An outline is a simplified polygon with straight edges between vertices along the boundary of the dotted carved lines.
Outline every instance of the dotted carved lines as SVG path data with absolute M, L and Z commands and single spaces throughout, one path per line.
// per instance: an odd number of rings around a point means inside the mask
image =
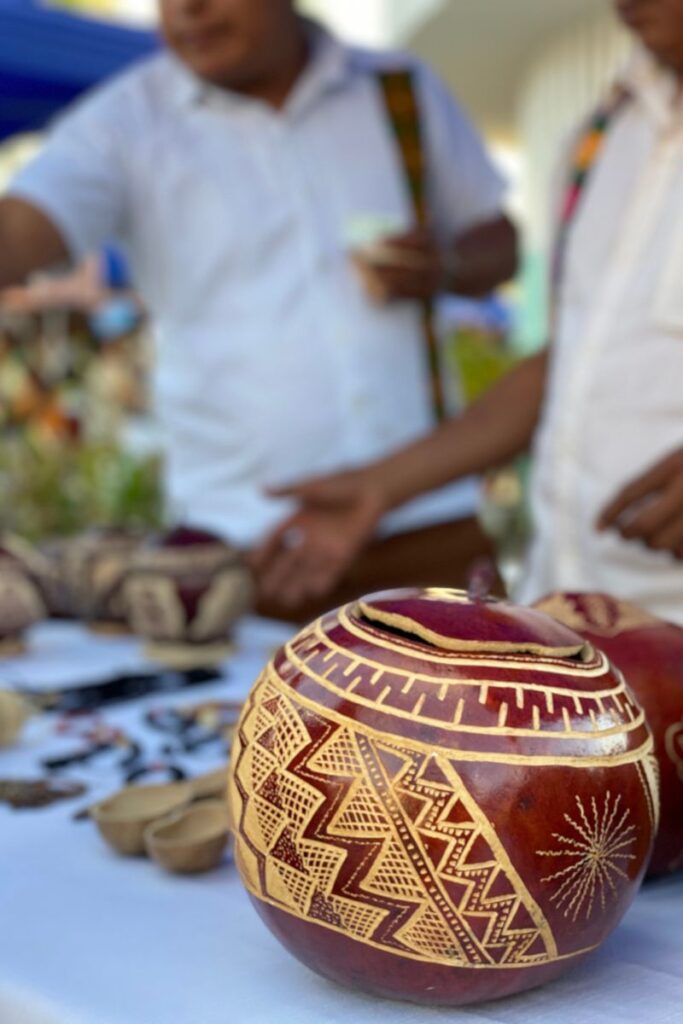
M 450 963 L 459 962 L 468 966 L 495 966 L 494 959 L 476 938 L 469 925 L 461 918 L 443 889 L 435 872 L 430 870 L 428 861 L 413 830 L 393 792 L 392 788 L 370 740 L 363 736 L 356 736 L 356 774 L 360 773 L 369 792 L 381 800 L 379 807 L 383 824 L 390 830 L 406 854 L 424 889 L 424 897 L 421 901 L 425 909 L 430 906 L 440 915 L 452 937 L 452 948 L 445 960 Z M 516 887 L 521 886 L 525 900 L 517 894 L 516 903 L 525 902 L 543 938 L 547 953 L 526 959 L 521 950 L 509 963 L 542 962 L 557 955 L 557 950 L 549 928 L 539 909 L 535 905 L 508 864 L 507 876 L 513 875 Z M 353 789 L 328 826 L 329 837 L 346 838 L 346 829 L 341 828 L 342 819 L 349 814 L 358 798 Z M 357 900 L 364 887 L 366 864 L 360 864 L 343 888 L 348 898 Z M 276 729 L 281 722 L 285 728 L 290 715 L 283 712 L 282 701 L 291 709 L 291 702 L 281 693 L 277 714 L 268 716 Z M 396 901 L 382 896 L 372 884 L 367 891 L 376 908 L 377 903 L 395 912 Z M 303 779 L 309 774 L 305 766 L 318 759 L 328 741 L 328 736 L 322 745 L 317 741 L 313 753 L 298 770 Z M 377 847 L 377 836 L 364 840 L 354 832 L 351 837 L 354 846 Z M 261 707 L 278 694 L 273 686 L 264 680 L 264 694 Z M 500 869 L 501 865 L 497 859 L 481 867 Z M 462 783 L 455 775 L 453 781 L 457 791 L 462 790 Z M 404 945 L 402 950 L 414 954 L 419 952 Z M 392 747 L 394 754 L 400 757 L 404 756 L 398 748 Z M 330 926 L 335 924 L 326 913 L 325 919 Z M 300 834 L 307 823 L 299 820 Z M 357 893 L 349 892 L 349 885 L 357 887 Z M 495 842 L 495 836 L 489 835 L 487 841 Z M 466 793 L 460 792 L 460 798 L 466 798 Z M 259 744 L 255 733 L 252 740 Z M 349 925 L 346 907 L 344 915 Z M 314 842 L 326 841 L 317 837 Z M 496 909 L 492 905 L 487 913 Z M 433 950 L 432 955 L 442 955 Z M 368 938 L 357 934 L 357 938 Z
M 418 849 L 415 837 L 406 822 L 399 806 L 378 763 L 369 740 L 365 737 L 358 736 L 357 740 L 364 768 L 368 773 L 370 783 L 376 790 L 380 796 L 399 840 L 403 845 L 426 890 L 427 895 L 446 923 L 453 930 L 456 941 L 461 944 L 468 963 L 486 962 L 493 963 L 493 959 L 473 941 L 472 935 L 466 931 L 434 874 L 428 870 L 427 861 Z
M 245 842 L 261 860 L 268 855 L 267 850 L 258 851 L 246 838 L 244 832 L 248 819 L 253 812 L 249 809 L 251 785 L 248 772 L 243 782 L 239 779 L 245 766 L 244 757 L 249 746 L 257 742 L 257 738 L 249 724 L 263 708 L 263 704 L 274 697 L 283 698 L 282 683 L 275 673 L 271 676 L 267 671 L 252 694 L 244 714 L 240 729 L 239 755 L 233 769 L 242 812 L 239 816 L 240 826 L 236 836 L 237 845 L 236 852 L 238 862 L 242 861 L 240 846 Z M 546 944 L 546 956 L 535 958 L 529 962 L 548 962 L 573 958 L 590 951 L 592 946 L 562 954 L 558 953 L 549 926 L 541 912 L 533 903 L 527 908 L 540 929 Z M 256 877 L 243 871 L 243 880 L 252 893 L 265 902 L 302 916 L 291 907 L 283 907 L 281 901 L 268 895 L 264 885 L 265 879 L 261 870 Z M 519 966 L 518 962 L 508 962 L 493 963 L 480 961 L 466 965 L 471 968 L 502 968 Z M 319 925 L 346 933 L 346 927 L 340 925 L 326 914 L 315 920 Z M 433 962 L 434 956 L 406 949 L 399 954 L 418 961 Z M 363 942 L 371 947 L 382 949 L 387 946 L 366 937 Z M 376 901 L 394 909 L 394 905 L 377 894 L 373 894 Z M 491 833 L 488 838 L 496 850 L 499 845 L 495 833 Z M 501 848 L 503 866 L 507 860 Z M 460 781 L 458 776 L 454 776 L 451 782 Z M 257 691 L 263 689 L 265 696 Z M 275 717 L 269 713 L 271 720 Z
M 392 830 L 397 841 L 403 845 L 426 888 L 426 895 L 434 901 L 450 926 L 459 933 L 453 942 L 461 942 L 464 952 L 463 962 L 493 963 L 491 959 L 476 948 L 470 935 L 460 927 L 448 901 L 424 867 L 415 862 L 416 845 L 400 814 L 400 810 L 396 804 L 388 820 L 385 815 L 387 806 L 385 800 L 383 824 Z M 359 832 L 349 836 L 341 826 L 341 820 L 348 814 L 357 798 L 357 792 L 352 788 L 344 802 L 327 826 L 330 838 L 340 840 L 345 848 L 351 839 L 353 847 L 366 847 L 368 851 L 377 850 L 382 841 L 375 836 L 364 839 Z M 356 772 L 366 774 L 371 790 L 387 787 L 379 766 L 373 757 L 369 740 L 359 738 L 359 759 L 354 767 Z M 367 869 L 365 859 L 361 858 L 342 888 L 345 898 L 351 901 L 358 901 Z M 381 894 L 375 887 L 368 891 L 373 906 L 365 908 L 366 913 L 371 910 L 383 917 L 396 911 L 396 901 Z M 300 772 L 304 779 L 308 774 L 305 766 L 316 760 L 316 753 L 327 744 L 329 737 L 321 737 L 311 751 Z M 266 701 L 276 695 L 282 701 L 287 699 L 266 682 Z M 282 719 L 281 713 L 276 717 L 271 716 L 275 728 Z M 376 919 L 372 931 L 381 923 Z M 345 917 L 348 925 L 348 912 L 345 907 Z M 326 842 L 318 838 L 313 842 Z M 343 731 L 345 726 L 336 726 Z
M 266 673 L 262 678 L 263 695 L 259 695 L 258 704 L 250 710 L 253 715 L 273 698 L 278 700 L 278 711 L 276 715 L 266 711 L 272 726 L 277 729 L 284 719 L 282 712 L 282 701 L 288 699 L 273 684 L 274 680 Z M 395 910 L 395 903 L 379 894 L 373 894 L 374 907 L 365 909 L 373 909 L 379 917 L 374 921 L 373 930 L 388 913 Z M 365 868 L 364 859 L 362 858 L 347 880 L 343 890 L 346 900 L 353 901 L 354 897 L 347 890 L 360 885 Z M 369 852 L 377 849 L 380 842 L 375 836 L 365 839 L 359 836 L 353 835 L 353 845 L 357 847 L 365 846 Z M 322 734 L 309 751 L 307 763 L 313 761 L 320 748 L 325 746 L 329 737 Z M 339 853 L 343 854 L 348 844 L 348 838 L 341 831 L 337 834 L 329 833 L 340 841 Z M 268 898 L 267 887 L 263 885 L 262 892 L 257 894 L 261 898 Z M 283 828 L 292 825 L 288 817 L 283 814 Z M 250 741 L 259 749 L 258 738 L 255 732 Z M 259 857 L 264 858 L 268 856 L 268 851 L 256 851 Z M 281 766 L 280 774 L 288 774 L 285 766 Z M 339 807 L 336 818 L 341 816 L 344 807 Z M 279 900 L 270 898 L 269 902 L 281 905 Z M 304 768 L 301 773 L 303 779 L 307 776 L 307 772 Z M 343 915 L 349 919 L 346 906 Z M 341 908 L 336 908 L 335 913 L 339 914 Z M 327 919 L 328 926 L 335 925 Z M 256 691 L 254 697 L 256 705 Z M 376 905 L 381 904 L 382 909 Z M 343 926 L 342 931 L 347 932 Z M 316 789 L 316 797 L 319 795 Z

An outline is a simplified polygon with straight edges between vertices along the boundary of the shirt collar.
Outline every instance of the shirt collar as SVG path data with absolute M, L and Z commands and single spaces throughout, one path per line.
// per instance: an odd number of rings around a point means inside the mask
M 304 23 L 310 46 L 309 59 L 283 109 L 290 114 L 298 113 L 318 100 L 322 95 L 344 86 L 353 70 L 353 53 L 341 41 L 320 25 L 312 20 L 305 18 Z M 172 70 L 174 94 L 181 106 L 196 106 L 218 96 L 222 104 L 236 107 L 255 102 L 237 93 L 215 87 L 195 75 L 173 52 L 169 51 L 167 55 Z
M 352 70 L 352 52 L 340 40 L 313 20 L 304 19 L 310 48 L 309 60 L 285 105 L 285 110 L 290 113 L 299 113 L 306 107 L 313 104 L 324 95 L 344 86 L 348 80 Z
M 662 67 L 642 45 L 636 45 L 625 65 L 620 76 L 620 83 L 652 119 L 660 130 L 666 130 L 680 123 L 683 118 L 683 101 L 679 95 L 679 81 L 674 73 Z

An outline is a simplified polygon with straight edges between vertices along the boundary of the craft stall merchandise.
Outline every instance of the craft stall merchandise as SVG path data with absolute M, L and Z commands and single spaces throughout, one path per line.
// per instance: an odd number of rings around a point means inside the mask
M 210 748 L 224 760 L 240 705 L 224 700 L 201 701 L 188 707 L 151 707 L 144 715 L 145 732 L 163 738 L 163 743 L 149 744 L 102 717 L 102 709 L 156 694 L 186 690 L 220 680 L 219 663 L 230 654 L 230 631 L 234 621 L 249 605 L 251 585 L 238 553 L 210 535 L 180 527 L 158 538 L 147 539 L 135 531 L 103 530 L 48 544 L 40 552 L 15 536 L 5 536 L 0 547 L 0 645 L 5 657 L 22 653 L 26 629 L 51 614 L 61 619 L 81 619 L 95 632 L 137 634 L 146 640 L 148 652 L 159 665 L 54 690 L 24 688 L 0 691 L 0 747 L 14 743 L 30 716 L 49 711 L 55 736 L 68 743 L 68 749 L 41 759 L 40 768 L 46 774 L 38 779 L 7 779 L 0 781 L 0 799 L 16 809 L 41 806 L 82 795 L 87 786 L 64 775 L 73 768 L 82 770 L 106 759 L 110 775 L 126 783 L 125 789 L 76 813 L 75 820 L 93 819 L 105 841 L 122 854 L 145 853 L 172 872 L 205 871 L 219 863 L 228 840 L 225 766 L 190 780 L 182 762 Z
M 218 958 L 217 926 L 231 928 L 234 978 L 226 965 L 224 1000 L 278 972 L 298 994 L 274 1021 L 319 1019 L 336 1004 L 339 1020 L 363 1019 L 376 1006 L 378 1020 L 429 1020 L 430 1006 L 467 1007 L 465 1021 L 485 1002 L 488 1021 L 566 1020 L 567 997 L 638 942 L 620 920 L 643 921 L 648 900 L 674 913 L 683 865 L 683 630 L 603 594 L 560 594 L 527 609 L 476 591 L 404 590 L 370 595 L 330 612 L 300 631 L 248 615 L 253 587 L 240 554 L 210 535 L 181 527 L 155 539 L 103 531 L 39 549 L 6 535 L 0 554 L 0 606 L 5 680 L 0 698 L 0 816 L 16 852 L 29 822 L 46 822 L 40 834 L 58 859 L 57 835 L 74 855 L 91 902 L 99 870 L 133 915 L 123 887 L 160 886 L 137 921 L 181 907 L 187 918 L 213 893 L 205 928 Z M 0 1007 L 12 1021 L 23 991 L 51 1002 L 55 1021 L 142 1024 L 219 1020 L 209 1005 L 223 985 L 217 969 L 192 1014 L 155 1015 L 148 1009 L 92 1009 L 79 1017 L 60 977 L 41 990 L 18 950 L 15 979 L 0 975 Z M 659 934 L 661 963 L 680 951 L 680 939 Z M 150 997 L 123 983 L 120 1007 Z M 412 1003 L 426 1016 L 391 1016 Z M 201 874 L 210 889 L 188 889 Z M 271 942 L 267 931 L 312 974 Z M 197 968 L 167 964 L 171 974 Z M 242 892 L 268 928 L 259 925 Z

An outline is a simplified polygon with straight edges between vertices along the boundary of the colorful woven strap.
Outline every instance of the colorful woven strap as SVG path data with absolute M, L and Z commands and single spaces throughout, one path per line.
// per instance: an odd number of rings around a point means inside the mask
M 578 212 L 581 201 L 584 196 L 593 170 L 596 166 L 603 149 L 607 134 L 615 118 L 629 97 L 629 93 L 621 87 L 614 89 L 606 101 L 600 105 L 590 118 L 578 139 L 574 149 L 562 202 L 556 237 L 552 271 L 553 299 L 556 298 L 563 273 L 569 232 Z
M 429 215 L 426 190 L 426 163 L 422 137 L 420 112 L 412 72 L 408 70 L 380 72 L 377 77 L 382 90 L 388 118 L 397 144 L 407 185 L 409 189 L 417 224 L 423 227 L 428 227 Z M 439 422 L 445 418 L 445 406 L 440 364 L 438 339 L 435 327 L 432 302 L 426 302 L 423 307 L 423 326 L 431 386 L 434 419 Z

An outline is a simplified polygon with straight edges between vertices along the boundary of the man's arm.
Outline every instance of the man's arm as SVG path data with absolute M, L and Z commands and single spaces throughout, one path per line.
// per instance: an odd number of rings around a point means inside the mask
M 301 508 L 275 531 L 252 557 L 261 593 L 294 607 L 310 596 L 322 596 L 334 587 L 372 536 L 381 517 L 391 509 L 424 492 L 454 480 L 498 466 L 528 447 L 538 422 L 545 389 L 548 355 L 545 351 L 524 361 L 462 414 L 444 423 L 430 436 L 367 468 L 309 481 L 274 493 L 299 500 Z
M 368 474 L 380 493 L 383 513 L 421 494 L 472 474 L 479 474 L 504 463 L 528 448 L 538 422 L 544 393 L 549 351 L 545 350 L 524 360 L 460 415 L 444 422 L 431 435 L 359 473 Z
M 34 205 L 18 197 L 9 196 L 0 199 L 0 289 L 23 282 L 30 273 L 69 260 L 68 246 L 54 223 Z

